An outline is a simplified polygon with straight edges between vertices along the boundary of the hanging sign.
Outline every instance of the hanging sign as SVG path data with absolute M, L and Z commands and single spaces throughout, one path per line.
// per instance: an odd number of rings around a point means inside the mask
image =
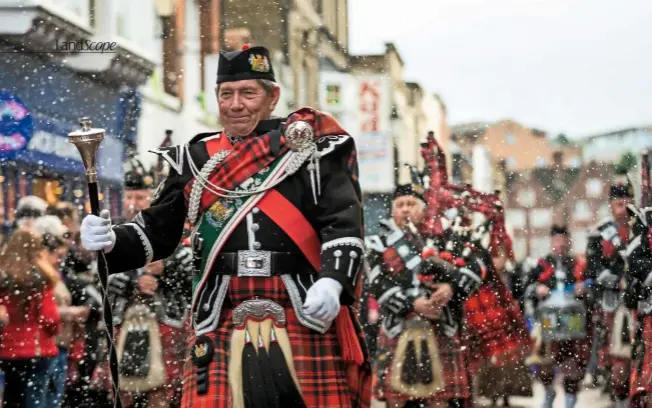
M 26 148 L 34 132 L 34 126 L 33 119 L 24 103 L 16 96 L 0 90 L 0 160 L 5 159 L 12 159 Z

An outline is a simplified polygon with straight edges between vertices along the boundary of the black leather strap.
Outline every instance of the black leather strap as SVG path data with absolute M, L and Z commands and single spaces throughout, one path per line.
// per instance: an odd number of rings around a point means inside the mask
M 279 276 L 283 274 L 294 273 L 307 274 L 316 273 L 303 254 L 298 253 L 280 252 L 271 252 L 265 251 L 270 254 L 270 276 Z M 217 256 L 212 269 L 216 273 L 222 275 L 227 275 L 238 276 L 239 268 L 239 257 L 238 253 L 223 253 Z M 242 276 L 242 269 L 239 274 Z

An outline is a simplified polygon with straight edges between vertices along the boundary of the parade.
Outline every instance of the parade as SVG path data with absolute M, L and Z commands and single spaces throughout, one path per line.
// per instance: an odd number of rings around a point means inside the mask
M 0 73 L 0 208 L 4 227 L 0 239 L 0 408 L 191 408 L 411 408 L 532 407 L 652 408 L 652 224 L 652 127 L 630 127 L 580 138 L 552 134 L 509 120 L 448 124 L 450 105 L 418 83 L 404 79 L 403 67 L 411 64 L 390 41 L 381 54 L 354 54 L 349 48 L 350 6 L 347 1 L 228 2 L 217 0 L 160 0 L 120 6 L 117 1 L 81 2 L 56 5 L 37 1 L 1 6 L 0 51 L 9 58 Z

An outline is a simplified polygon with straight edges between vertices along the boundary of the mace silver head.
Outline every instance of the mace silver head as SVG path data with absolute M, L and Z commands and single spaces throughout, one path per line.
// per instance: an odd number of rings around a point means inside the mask
M 85 174 L 89 183 L 96 183 L 98 178 L 96 163 L 97 152 L 100 144 L 104 137 L 105 131 L 104 129 L 95 129 L 91 127 L 93 122 L 88 118 L 82 118 L 80 121 L 80 125 L 81 129 L 68 134 L 68 141 L 76 146 L 80 153 L 85 170 Z
M 299 151 L 306 148 L 315 142 L 315 132 L 311 125 L 304 121 L 297 121 L 292 123 L 286 128 L 284 133 L 286 140 L 286 142 L 291 149 L 295 151 Z

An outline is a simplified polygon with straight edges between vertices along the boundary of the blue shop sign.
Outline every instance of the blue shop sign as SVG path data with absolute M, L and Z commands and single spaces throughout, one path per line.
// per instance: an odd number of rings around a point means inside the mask
M 2 120 L 0 124 L 0 136 L 7 147 L 0 151 L 0 160 L 14 160 L 27 164 L 51 169 L 57 172 L 71 173 L 80 176 L 84 174 L 84 169 L 79 152 L 75 146 L 68 142 L 68 134 L 78 128 L 70 124 L 36 113 L 30 113 L 27 107 L 16 97 L 7 93 L 0 93 L 0 106 L 4 107 L 2 111 Z M 97 159 L 98 165 L 98 174 L 101 180 L 123 183 L 123 155 L 124 145 L 116 138 L 107 134 L 100 145 Z M 1 105 L 4 100 L 5 104 Z
M 26 149 L 33 135 L 34 129 L 33 119 L 24 103 L 16 96 L 0 90 L 0 160 L 12 159 Z

